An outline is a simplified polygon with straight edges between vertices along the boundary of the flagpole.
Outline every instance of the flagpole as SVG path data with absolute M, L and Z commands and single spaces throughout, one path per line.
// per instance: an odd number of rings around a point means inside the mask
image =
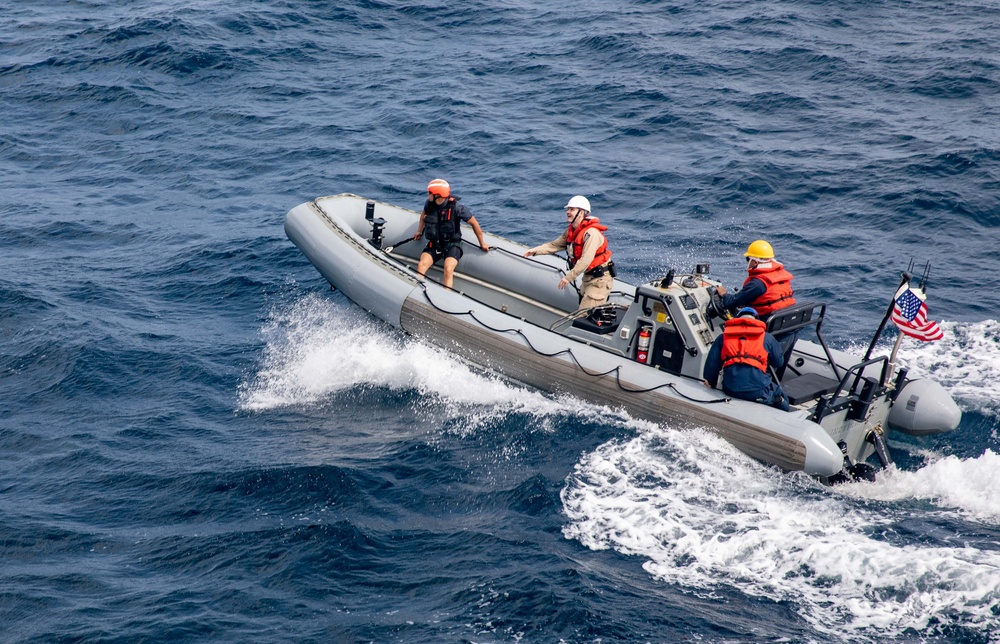
M 889 381 L 891 381 L 895 371 L 896 357 L 899 348 L 904 335 L 901 331 L 899 331 L 890 354 L 888 368 L 886 374 L 886 379 L 883 385 L 888 385 Z
M 891 301 L 885 314 L 870 344 L 864 357 L 863 362 L 869 360 L 876 344 L 880 337 L 892 313 L 895 302 L 895 296 Z M 903 286 L 908 283 L 913 278 L 909 272 L 905 271 L 901 273 L 901 281 L 894 294 Z M 898 347 L 898 338 L 896 347 Z

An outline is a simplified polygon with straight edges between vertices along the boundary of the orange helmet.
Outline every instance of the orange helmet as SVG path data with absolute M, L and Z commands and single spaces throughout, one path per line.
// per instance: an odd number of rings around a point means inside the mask
M 443 179 L 435 179 L 430 181 L 426 190 L 430 193 L 438 196 L 447 198 L 450 194 L 450 185 Z

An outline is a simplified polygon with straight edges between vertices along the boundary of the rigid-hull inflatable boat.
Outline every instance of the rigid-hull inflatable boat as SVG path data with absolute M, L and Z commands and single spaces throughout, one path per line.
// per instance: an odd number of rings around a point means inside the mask
M 866 360 L 828 347 L 820 334 L 826 307 L 823 303 L 802 303 L 777 311 L 767 323 L 774 334 L 798 329 L 798 339 L 780 382 L 792 406 L 789 412 L 752 402 L 730 398 L 701 381 L 705 357 L 723 322 L 716 289 L 720 283 L 708 277 L 705 265 L 635 286 L 616 279 L 608 305 L 578 312 L 578 294 L 571 288 L 557 289 L 567 264 L 557 256 L 523 257 L 526 246 L 485 232 L 489 253 L 467 242 L 451 290 L 440 284 L 440 263 L 422 277 L 414 271 L 424 242 L 410 242 L 420 220 L 418 212 L 348 194 L 318 198 L 293 208 L 285 218 L 285 233 L 334 288 L 381 320 L 507 378 L 552 393 L 572 395 L 593 403 L 623 409 L 633 417 L 714 431 L 752 458 L 791 471 L 802 471 L 830 482 L 859 477 L 871 478 L 875 469 L 869 458 L 883 466 L 892 461 L 884 440 L 893 429 L 921 436 L 957 428 L 962 413 L 939 384 L 927 379 L 910 380 L 883 355 Z M 466 227 L 465 239 L 476 239 Z

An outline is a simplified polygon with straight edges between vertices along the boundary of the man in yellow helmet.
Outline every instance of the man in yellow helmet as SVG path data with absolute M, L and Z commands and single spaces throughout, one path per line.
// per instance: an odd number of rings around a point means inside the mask
M 761 320 L 765 322 L 772 313 L 795 303 L 794 294 L 791 284 L 793 277 L 775 257 L 771 244 L 764 240 L 757 240 L 751 243 L 744 254 L 747 262 L 748 277 L 745 281 L 742 289 L 734 293 L 728 293 L 724 286 L 718 286 L 718 292 L 722 299 L 722 308 L 732 311 L 746 307 L 753 307 Z
M 793 277 L 775 257 L 774 250 L 770 243 L 764 240 L 756 240 L 749 245 L 744 255 L 747 262 L 748 276 L 739 292 L 729 293 L 724 286 L 718 286 L 718 293 L 721 297 L 722 307 L 730 312 L 747 307 L 752 307 L 757 313 L 760 320 L 766 323 L 769 317 L 776 311 L 795 304 L 794 294 L 791 284 Z M 797 336 L 796 332 L 775 335 L 782 346 L 786 365 Z

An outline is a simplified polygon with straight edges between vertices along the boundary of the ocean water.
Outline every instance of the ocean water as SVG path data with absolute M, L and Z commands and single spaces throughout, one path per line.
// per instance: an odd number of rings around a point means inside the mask
M 31 0 L 0 12 L 0 642 L 1000 642 L 1000 252 L 1000 7 L 991 2 L 821 1 L 433 1 Z M 284 213 L 315 196 L 345 192 L 418 208 L 428 179 L 445 176 L 486 229 L 530 245 L 557 236 L 568 196 L 586 193 L 605 224 L 623 277 L 636 282 L 708 261 L 714 275 L 738 287 L 746 244 L 765 237 L 796 276 L 796 294 L 831 305 L 824 335 L 835 348 L 866 348 L 904 268 L 929 266 L 928 305 L 946 336 L 935 344 L 904 340 L 900 354 L 911 372 L 941 381 L 964 411 L 962 426 L 948 435 L 890 440 L 898 467 L 874 482 L 832 488 L 755 463 L 700 428 L 642 422 L 580 400 L 551 397 L 495 377 L 383 325 L 333 291 L 283 234 Z

